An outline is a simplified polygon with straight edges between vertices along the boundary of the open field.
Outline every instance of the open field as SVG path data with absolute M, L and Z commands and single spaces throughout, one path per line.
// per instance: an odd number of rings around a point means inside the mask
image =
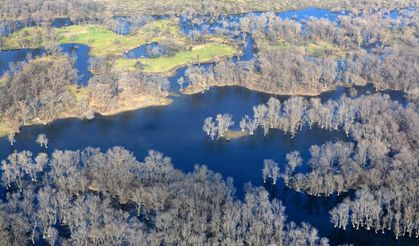
M 224 57 L 228 56 L 232 56 L 237 53 L 236 49 L 226 44 L 212 44 L 199 45 L 194 47 L 189 51 L 181 51 L 177 53 L 173 56 L 154 58 L 130 59 L 118 59 L 115 66 L 117 70 L 129 70 L 134 69 L 139 61 L 144 67 L 144 72 L 154 72 L 152 73 L 168 72 L 180 66 L 190 63 L 196 63 L 200 62 L 202 63 L 212 61 L 216 58 Z
M 60 43 L 78 43 L 87 45 L 91 47 L 90 55 L 95 56 L 116 56 L 149 42 L 157 42 L 164 39 L 169 38 L 185 44 L 186 39 L 180 31 L 178 27 L 178 18 L 173 19 L 168 19 L 155 21 L 148 24 L 129 35 L 119 35 L 108 29 L 104 26 L 94 25 L 76 25 L 52 29 L 55 33 Z M 42 27 L 28 27 L 14 33 L 10 36 L 3 39 L 3 45 L 2 49 L 37 48 L 44 46 L 45 42 L 44 38 L 49 30 Z
M 60 43 L 79 43 L 87 45 L 91 47 L 91 56 L 111 56 L 122 55 L 123 53 L 149 42 L 157 42 L 167 37 L 174 39 L 180 42 L 184 42 L 185 38 L 179 30 L 178 27 L 178 19 L 170 19 L 168 20 L 161 20 L 150 23 L 146 25 L 142 28 L 129 35 L 123 36 L 115 33 L 101 26 L 90 25 L 84 26 L 72 26 L 56 29 L 61 38 Z

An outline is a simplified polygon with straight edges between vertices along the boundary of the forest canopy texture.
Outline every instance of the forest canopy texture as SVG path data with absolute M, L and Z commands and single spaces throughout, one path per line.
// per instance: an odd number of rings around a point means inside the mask
M 292 221 L 287 210 L 275 192 L 278 188 L 309 198 L 331 201 L 325 208 L 309 208 L 313 214 L 324 210 L 329 231 L 365 235 L 378 238 L 383 234 L 394 241 L 419 243 L 419 79 L 419 63 L 418 0 L 283 0 L 0 0 L 0 144 L 4 144 L 4 160 L 0 160 L 0 245 L 296 245 L 324 246 L 335 243 L 330 236 L 306 222 L 309 218 Z M 127 146 L 84 144 L 55 150 L 54 143 L 60 134 L 37 133 L 33 140 L 30 126 L 47 129 L 46 125 L 59 119 L 74 118 L 74 122 L 93 118 L 99 114 L 110 117 L 99 128 L 107 129 L 113 115 L 152 106 L 163 107 L 187 96 L 195 110 L 206 110 L 196 134 L 207 148 L 247 140 L 261 139 L 268 144 L 270 136 L 280 136 L 293 145 L 292 152 L 284 151 L 283 160 L 263 158 L 257 175 L 261 186 L 249 183 L 242 187 L 236 187 L 233 180 L 198 164 L 189 172 L 185 172 L 156 146 L 143 158 L 134 155 Z M 191 94 L 204 94 L 213 87 L 244 87 L 256 101 L 243 115 L 234 115 L 223 108 L 211 109 Z M 296 137 L 312 129 L 333 135 L 333 139 L 306 147 L 294 146 Z M 320 18 L 305 15 L 282 18 L 281 11 L 328 12 Z M 173 124 L 180 135 L 186 126 Z M 158 123 L 145 126 L 150 131 L 160 127 Z M 78 46 L 71 51 L 64 51 L 66 45 Z M 135 113 L 127 113 L 124 122 L 133 118 Z M 76 48 L 85 48 L 85 53 L 75 54 Z M 217 164 L 227 167 L 234 164 L 221 161 Z M 236 194 L 236 189 L 245 189 L 242 197 Z M 29 140 L 39 145 L 29 150 Z M 324 94 L 337 92 L 325 100 Z M 242 109 L 239 101 L 234 106 Z M 160 116 L 160 107 L 154 116 Z

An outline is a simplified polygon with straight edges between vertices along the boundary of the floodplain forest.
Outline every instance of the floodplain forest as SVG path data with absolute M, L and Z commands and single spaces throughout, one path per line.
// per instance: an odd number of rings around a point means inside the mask
M 283 0 L 246 0 L 236 1 L 214 0 L 0 0 L 0 245 L 311 245 L 419 245 L 419 21 L 418 0 Z M 198 158 L 191 164 L 184 157 L 186 148 L 188 155 Z M 159 149 L 169 150 L 173 159 Z M 82 126 L 88 127 L 88 131 L 76 130 Z M 249 162 L 255 169 L 247 170 Z

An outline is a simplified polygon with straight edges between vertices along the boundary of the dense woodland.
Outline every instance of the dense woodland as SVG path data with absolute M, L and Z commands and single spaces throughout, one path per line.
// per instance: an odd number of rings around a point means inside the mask
M 55 53 L 42 57 L 12 64 L 10 70 L 6 73 L 0 86 L 0 94 L 5 96 L 0 97 L 0 115 L 9 125 L 11 132 L 18 132 L 20 126 L 38 122 L 48 122 L 60 117 L 92 117 L 95 112 L 105 113 L 116 108 L 121 104 L 142 96 L 157 98 L 166 97 L 168 93 L 168 80 L 160 75 L 148 75 L 139 71 L 125 72 L 114 72 L 110 64 L 104 59 L 96 58 L 91 60 L 91 70 L 95 75 L 89 81 L 87 87 L 80 87 L 76 84 L 78 76 L 77 71 L 74 67 L 74 57 L 63 54 L 56 48 Z
M 356 13 L 365 13 L 382 9 L 384 7 L 388 9 L 400 9 L 408 7 L 417 6 L 417 1 L 413 0 L 371 0 L 367 1 L 361 0 L 352 1 L 344 0 L 322 0 L 306 1 L 308 0 L 286 1 L 267 0 L 261 1 L 246 0 L 242 2 L 214 0 L 184 0 L 168 1 L 158 0 L 154 1 L 146 0 L 142 1 L 130 0 L 14 0 L 3 0 L 0 6 L 0 33 L 6 29 L 10 31 L 18 29 L 23 22 L 23 26 L 34 25 L 48 25 L 52 24 L 55 18 L 68 18 L 74 23 L 106 23 L 115 27 L 121 24 L 116 16 L 122 16 L 129 19 L 136 26 L 140 25 L 151 18 L 156 15 L 167 15 L 178 16 L 182 15 L 191 16 L 205 16 L 206 21 L 214 20 L 218 18 L 223 14 L 242 13 L 254 11 L 273 11 L 277 12 L 292 9 L 299 9 L 310 7 L 348 9 Z
M 123 1 L 119 0 L 46 0 L 4 0 L 0 8 L 0 19 L 16 19 L 36 21 L 40 21 L 49 20 L 58 17 L 69 17 L 74 21 L 98 19 L 115 15 L 134 16 L 143 13 L 157 15 L 171 14 L 178 15 L 183 13 L 213 15 L 217 15 L 231 13 L 238 13 L 254 11 L 282 11 L 288 9 L 299 9 L 307 7 L 334 8 L 352 8 L 359 11 L 366 9 L 379 9 L 383 7 L 392 8 L 401 8 L 411 6 L 417 6 L 417 1 L 413 0 L 372 0 L 366 1 L 360 0 L 352 1 L 344 0 L 342 1 L 332 0 L 327 1 L 321 0 L 274 1 L 276 0 L 252 1 L 246 0 L 239 2 L 215 0 L 187 0 L 165 1 L 157 0 L 155 1 L 145 0 L 141 2 L 130 0 Z
M 418 52 L 419 48 L 416 11 L 403 10 L 397 19 L 390 19 L 387 9 L 376 12 L 338 17 L 338 24 L 325 19 L 317 19 L 313 18 L 304 23 L 278 17 L 273 13 L 244 17 L 236 27 L 232 27 L 227 24 L 222 24 L 225 28 L 221 33 L 229 33 L 238 36 L 240 40 L 246 35 L 251 35 L 255 42 L 256 58 L 249 61 L 240 61 L 232 63 L 226 59 L 213 65 L 205 67 L 190 66 L 186 72 L 187 80 L 191 86 L 187 91 L 192 92 L 198 91 L 211 86 L 236 85 L 244 86 L 251 89 L 277 94 L 316 95 L 324 91 L 333 89 L 340 85 L 364 85 L 372 82 L 376 88 L 380 90 L 388 89 L 401 90 L 409 94 L 413 99 L 418 97 L 418 85 L 417 80 L 419 56 Z
M 401 9 L 408 6 L 417 7 L 416 0 L 330 1 L 296 1 L 292 8 L 311 6 L 344 8 L 350 11 L 333 21 L 313 18 L 301 22 L 291 19 L 282 19 L 273 13 L 247 14 L 236 24 L 221 14 L 290 8 L 291 1 L 221 1 L 215 0 L 193 1 L 122 1 L 100 0 L 3 0 L 0 6 L 0 35 L 5 36 L 26 26 L 52 26 L 55 18 L 69 18 L 73 24 L 101 24 L 120 35 L 125 34 L 128 21 L 131 32 L 157 19 L 153 14 L 167 14 L 187 19 L 194 26 L 210 23 L 221 22 L 214 35 L 242 45 L 250 36 L 256 56 L 249 60 L 221 59 L 212 64 L 189 65 L 183 78 L 178 81 L 184 94 L 200 92 L 212 86 L 237 85 L 274 94 L 314 96 L 337 87 L 373 84 L 377 90 L 397 90 L 406 93 L 408 103 L 403 105 L 382 94 L 345 96 L 325 102 L 315 97 L 308 99 L 296 96 L 283 101 L 271 97 L 267 103 L 254 106 L 252 115 L 245 115 L 237 124 L 246 135 L 267 134 L 274 129 L 290 136 L 290 141 L 303 128 L 317 127 L 328 130 L 345 132 L 351 140 L 330 142 L 309 147 L 310 158 L 305 161 L 297 150 L 287 153 L 284 164 L 276 160 L 265 160 L 261 171 L 263 181 L 275 184 L 281 179 L 287 187 L 315 196 L 345 195 L 349 197 L 330 211 L 331 222 L 335 227 L 373 230 L 378 234 L 390 229 L 397 239 L 401 236 L 419 237 L 419 167 L 418 163 L 419 115 L 416 103 L 419 98 L 418 14 L 416 9 Z M 269 194 L 264 188 L 247 185 L 244 200 L 237 200 L 232 180 L 198 165 L 192 173 L 183 173 L 172 166 L 171 159 L 154 150 L 141 162 L 122 147 L 115 147 L 105 152 L 92 148 L 76 151 L 55 151 L 50 157 L 43 153 L 34 156 L 29 151 L 15 152 L 1 162 L 1 181 L 5 191 L 0 204 L 0 245 L 21 245 L 39 243 L 54 245 L 301 245 L 328 245 L 327 238 L 319 238 L 317 230 L 306 223 L 298 225 L 286 219 L 285 208 L 276 200 L 269 199 Z M 48 122 L 61 117 L 93 117 L 94 113 L 109 113 L 142 97 L 162 99 L 169 95 L 169 79 L 161 74 L 145 73 L 140 62 L 133 70 L 121 72 L 114 69 L 114 57 L 91 57 L 89 69 L 93 75 L 85 87 L 79 86 L 74 56 L 61 53 L 53 28 L 31 32 L 38 45 L 43 44 L 47 55 L 12 64 L 0 81 L 0 120 L 6 122 L 10 130 L 9 141 L 13 145 L 20 126 Z M 235 124 L 232 114 L 220 114 L 205 119 L 202 130 L 213 140 L 223 138 Z M 169 40 L 147 48 L 151 57 L 172 55 L 182 47 Z M 204 42 L 211 30 L 192 31 L 188 37 L 193 44 Z M 42 133 L 36 140 L 43 151 L 48 147 L 48 138 Z M 390 13 L 394 9 L 400 9 L 397 18 L 391 18 Z M 23 40 L 20 47 L 27 47 Z
M 357 191 L 354 201 L 346 200 L 331 212 L 332 220 L 336 227 L 345 229 L 350 220 L 354 228 L 364 227 L 368 230 L 373 229 L 377 232 L 391 229 L 397 238 L 401 235 L 419 236 L 418 217 L 419 205 L 418 201 L 419 193 L 418 145 L 419 133 L 416 123 L 419 122 L 419 115 L 415 104 L 410 104 L 405 107 L 385 95 L 375 94 L 367 96 L 363 95 L 353 99 L 345 96 L 336 101 L 330 100 L 323 103 L 317 97 L 307 100 L 302 97 L 292 97 L 281 103 L 278 99 L 272 98 L 265 104 L 253 106 L 253 116 L 244 116 L 240 123 L 241 130 L 253 135 L 258 128 L 262 128 L 265 135 L 272 129 L 279 129 L 292 137 L 304 127 L 316 127 L 336 131 L 341 130 L 351 137 L 354 142 L 328 142 L 320 146 L 315 145 L 310 148 L 311 157 L 307 163 L 311 170 L 307 173 L 295 171 L 304 163 L 298 152 L 287 154 L 287 164 L 280 176 L 278 165 L 270 159 L 264 164 L 263 179 L 269 177 L 275 182 L 281 176 L 287 186 L 317 196 L 328 196 L 335 192 L 339 193 Z M 219 114 L 215 125 L 209 117 L 204 123 L 204 131 L 212 137 L 214 135 L 222 137 L 225 124 L 225 117 Z
M 67 87 L 75 82 L 77 78 L 77 73 L 73 66 L 73 62 L 68 56 L 58 56 L 46 57 L 27 62 L 19 62 L 15 64 L 11 64 L 11 68 L 5 75 L 5 80 L 0 88 L 0 111 L 5 119 L 12 123 L 14 131 L 18 131 L 20 125 L 27 124 L 37 117 L 50 118 L 58 114 L 74 104 L 74 100 Z
M 196 166 L 194 172 L 186 174 L 174 169 L 170 159 L 155 151 L 151 151 L 141 163 L 128 151 L 121 147 L 115 147 L 102 154 L 98 149 L 90 148 L 79 151 L 55 151 L 50 158 L 44 152 L 34 156 L 27 151 L 13 153 L 2 164 L 2 185 L 7 188 L 7 202 L 0 204 L 0 232 L 2 245 L 23 245 L 33 242 L 47 242 L 51 245 L 199 245 L 209 244 L 230 245 L 268 245 L 274 243 L 278 245 L 328 245 L 328 239 L 318 237 L 316 229 L 305 223 L 298 226 L 292 222 L 287 222 L 283 206 L 276 200 L 271 201 L 265 188 L 247 186 L 244 201 L 234 199 L 233 179 L 224 180 L 220 175 L 209 170 L 204 166 Z

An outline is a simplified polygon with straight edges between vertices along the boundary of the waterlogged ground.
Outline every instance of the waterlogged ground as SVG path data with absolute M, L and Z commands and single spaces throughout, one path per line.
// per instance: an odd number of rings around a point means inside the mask
M 326 131 L 318 128 L 303 128 L 294 139 L 278 130 L 272 130 L 266 138 L 259 130 L 255 135 L 230 141 L 210 141 L 202 130 L 202 125 L 205 118 L 220 113 L 232 113 L 238 129 L 238 123 L 245 114 L 251 115 L 253 106 L 267 101 L 271 95 L 263 93 L 254 92 L 238 87 L 211 88 L 208 92 L 192 95 L 174 95 L 172 105 L 159 107 L 152 107 L 108 117 L 98 116 L 92 120 L 66 119 L 57 121 L 51 124 L 23 127 L 17 137 L 15 146 L 11 147 L 5 138 L 0 138 L 0 160 L 5 159 L 13 151 L 29 150 L 36 154 L 43 150 L 51 154 L 54 149 L 65 149 L 74 150 L 92 146 L 105 150 L 114 146 L 123 146 L 134 153 L 140 161 L 150 149 L 157 150 L 172 158 L 173 165 L 186 172 L 192 171 L 195 164 L 203 164 L 226 177 L 234 177 L 237 198 L 243 198 L 243 187 L 248 181 L 254 185 L 264 185 L 274 198 L 281 200 L 286 207 L 286 213 L 289 219 L 298 223 L 304 221 L 311 223 L 318 229 L 320 235 L 328 237 L 332 245 L 347 243 L 358 245 L 415 245 L 415 240 L 406 238 L 395 240 L 391 232 L 376 234 L 367 230 L 354 231 L 349 228 L 345 231 L 335 230 L 329 220 L 328 211 L 352 193 L 329 197 L 313 197 L 286 188 L 281 181 L 275 185 L 262 183 L 261 172 L 264 159 L 272 159 L 280 163 L 281 170 L 284 170 L 285 154 L 298 149 L 306 162 L 309 157 L 308 149 L 312 145 L 338 140 L 351 141 L 343 132 Z M 85 85 L 91 75 L 88 70 L 89 50 L 87 46 L 75 44 L 65 44 L 61 46 L 65 53 L 75 52 L 77 56 L 75 63 L 81 77 L 77 83 Z M 28 54 L 38 56 L 44 53 L 43 49 L 0 51 L 0 76 L 9 69 L 8 63 L 25 60 Z M 303 20 L 311 16 L 335 19 L 339 13 L 316 9 L 306 9 L 277 14 L 282 17 Z M 253 59 L 254 55 L 252 38 L 247 35 L 242 55 L 231 59 L 232 61 Z M 320 96 L 322 101 L 335 100 L 344 94 L 349 95 L 349 88 L 340 88 L 335 91 L 324 93 Z M 49 140 L 48 149 L 42 149 L 34 142 L 39 133 L 45 133 Z M 176 74 L 169 78 L 173 92 L 178 91 L 177 79 L 184 75 L 185 67 L 177 70 Z M 203 26 L 190 26 L 181 21 L 181 28 L 185 34 L 196 28 L 202 30 Z M 391 98 L 406 104 L 402 93 L 388 91 Z M 132 57 L 146 57 L 145 46 L 131 52 Z M 374 89 L 369 86 L 356 89 L 360 95 L 374 93 Z M 231 16 L 231 20 L 237 20 L 241 16 Z M 288 96 L 280 96 L 280 100 L 286 100 Z M 214 23 L 211 28 L 215 28 L 220 24 Z M 70 24 L 64 21 L 64 25 Z M 4 197 L 4 192 L 0 192 Z
M 326 131 L 318 128 L 309 129 L 304 127 L 294 139 L 278 130 L 273 131 L 266 137 L 260 132 L 252 136 L 230 141 L 213 141 L 207 138 L 201 129 L 203 120 L 209 115 L 214 115 L 218 113 L 232 113 L 237 123 L 243 115 L 252 113 L 252 106 L 267 101 L 270 95 L 250 91 L 246 89 L 236 87 L 212 88 L 208 92 L 190 96 L 178 96 L 170 106 L 152 107 L 141 110 L 125 113 L 110 117 L 99 116 L 92 120 L 84 120 L 72 119 L 60 120 L 46 126 L 23 127 L 21 133 L 17 135 L 17 144 L 12 148 L 4 137 L 0 141 L 0 159 L 4 159 L 11 151 L 30 150 L 36 154 L 42 149 L 34 142 L 38 134 L 45 133 L 49 139 L 48 151 L 49 155 L 55 149 L 69 149 L 74 150 L 92 146 L 105 150 L 116 145 L 124 146 L 135 154 L 141 160 L 150 149 L 155 149 L 171 157 L 175 167 L 187 172 L 192 171 L 196 163 L 207 165 L 210 169 L 220 173 L 225 177 L 234 177 L 238 198 L 243 198 L 243 187 L 245 183 L 250 182 L 254 185 L 263 185 L 261 175 L 263 160 L 269 158 L 278 161 L 283 171 L 285 159 L 285 154 L 294 150 L 299 150 L 304 158 L 308 160 L 308 150 L 311 145 L 337 140 L 350 140 L 341 132 Z M 322 236 L 328 236 L 334 244 L 346 242 L 361 245 L 371 244 L 380 245 L 384 242 L 396 242 L 390 232 L 384 235 L 374 236 L 373 232 L 357 232 L 334 230 L 332 225 L 329 221 L 328 211 L 342 200 L 343 196 L 326 198 L 312 197 L 288 189 L 280 182 L 275 187 L 271 185 L 265 186 L 275 198 L 282 200 L 287 209 L 288 218 L 297 222 L 307 221 L 318 228 Z M 343 93 L 348 93 L 348 89 L 342 89 L 337 91 L 326 93 L 321 96 L 322 100 L 326 100 L 337 97 Z M 279 97 L 282 101 L 288 97 Z
M 88 46 L 80 44 L 63 44 L 59 46 L 64 53 L 74 55 L 75 59 L 75 66 L 78 72 L 79 78 L 77 83 L 81 85 L 87 85 L 87 82 L 92 75 L 89 71 L 89 52 L 90 48 Z M 17 49 L 15 50 L 10 50 L 0 51 L 0 77 L 6 73 L 10 68 L 11 63 L 26 61 L 30 58 L 35 58 L 46 54 L 44 49 Z

